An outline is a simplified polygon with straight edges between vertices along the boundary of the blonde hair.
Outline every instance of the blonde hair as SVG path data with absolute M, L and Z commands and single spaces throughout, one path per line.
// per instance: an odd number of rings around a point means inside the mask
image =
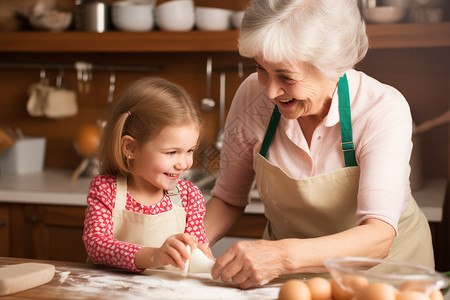
M 103 131 L 98 153 L 100 173 L 114 175 L 118 172 L 127 175 L 131 173 L 130 167 L 127 158 L 123 153 L 122 146 L 122 136 L 128 135 L 135 139 L 138 145 L 142 145 L 156 135 L 166 126 L 181 126 L 194 124 L 201 128 L 201 119 L 199 110 L 191 97 L 182 87 L 161 78 L 149 77 L 138 80 L 126 88 L 123 92 L 111 105 L 107 119 L 106 125 Z
M 261 55 L 264 60 L 276 63 L 284 63 L 293 64 L 301 62 L 308 63 L 332 80 L 336 80 L 365 57 L 368 50 L 368 40 L 365 25 L 357 6 L 353 0 L 252 0 L 246 10 L 241 26 L 239 40 L 239 53 L 245 57 L 254 58 Z

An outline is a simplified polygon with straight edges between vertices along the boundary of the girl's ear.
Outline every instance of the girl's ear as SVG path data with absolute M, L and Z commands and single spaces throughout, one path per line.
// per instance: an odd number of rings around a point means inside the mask
M 134 138 L 128 135 L 124 135 L 122 138 L 122 151 L 125 157 L 130 159 L 134 159 L 135 149 L 136 147 Z

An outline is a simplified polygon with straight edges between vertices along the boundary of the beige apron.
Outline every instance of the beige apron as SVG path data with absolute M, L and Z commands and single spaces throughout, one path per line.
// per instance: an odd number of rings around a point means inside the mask
M 293 179 L 279 168 L 273 165 L 259 154 L 256 159 L 256 180 L 261 200 L 264 204 L 266 217 L 269 220 L 263 237 L 267 239 L 276 240 L 286 238 L 309 238 L 323 236 L 343 231 L 355 226 L 356 201 L 357 197 L 359 174 L 359 167 L 346 168 L 330 173 L 302 180 Z M 398 227 L 398 234 L 394 240 L 387 258 L 412 262 L 434 268 L 434 262 L 431 236 L 427 220 L 411 196 L 407 209 L 402 213 Z
M 354 227 L 356 222 L 355 218 L 360 170 L 358 166 L 347 167 L 337 171 L 301 180 L 294 179 L 278 167 L 272 164 L 262 155 L 258 154 L 255 167 L 256 177 L 256 182 L 261 200 L 264 204 L 265 212 L 268 222 L 263 238 L 274 240 L 286 238 L 313 238 L 333 234 Z M 407 209 L 401 215 L 398 226 L 398 233 L 390 249 L 388 258 L 418 263 L 429 267 L 434 268 L 434 260 L 431 236 L 427 220 L 411 196 Z M 267 150 L 260 153 L 267 153 L 271 139 L 270 137 L 268 145 L 263 145 Z M 268 133 L 272 129 L 277 124 L 269 124 Z M 342 124 L 345 116 L 340 114 Z
M 179 193 L 167 193 L 172 203 L 172 210 L 155 215 L 146 215 L 126 210 L 125 207 L 127 196 L 127 179 L 123 176 L 117 176 L 117 188 L 115 204 L 113 211 L 113 235 L 115 239 L 134 244 L 150 247 L 160 247 L 169 236 L 185 232 L 186 214 L 184 208 L 182 207 L 181 200 Z

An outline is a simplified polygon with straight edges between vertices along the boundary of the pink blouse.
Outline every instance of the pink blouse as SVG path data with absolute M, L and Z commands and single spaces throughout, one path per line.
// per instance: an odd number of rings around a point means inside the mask
M 87 201 L 88 205 L 85 215 L 83 241 L 88 255 L 95 262 L 120 268 L 134 272 L 139 272 L 143 271 L 135 267 L 134 260 L 136 253 L 142 246 L 116 240 L 113 236 L 113 223 L 112 214 L 114 206 L 116 193 L 116 178 L 108 175 L 100 175 L 94 177 L 90 185 Z M 200 191 L 192 182 L 181 180 L 177 183 L 181 193 L 182 205 L 186 212 L 186 225 L 185 232 L 196 236 L 200 243 L 208 243 L 204 229 L 203 220 L 205 213 L 205 205 L 203 197 Z M 172 210 L 172 203 L 169 197 L 165 196 L 160 202 L 150 206 L 143 205 L 135 201 L 127 192 L 126 210 L 149 215 L 155 215 Z
M 356 157 L 360 170 L 360 180 L 357 200 L 356 225 L 368 218 L 377 218 L 389 223 L 396 231 L 398 221 L 409 200 L 411 192 L 409 184 L 412 125 L 412 119 L 408 104 L 399 91 L 372 78 L 361 72 L 350 69 L 347 73 L 350 94 L 353 137 L 356 149 Z M 221 155 L 221 166 L 220 175 L 211 194 L 232 205 L 245 206 L 250 202 L 249 193 L 254 185 L 255 171 L 255 157 L 259 152 L 274 106 L 273 102 L 264 94 L 264 87 L 258 82 L 256 73 L 249 76 L 240 86 L 233 100 L 226 122 L 224 140 Z M 338 106 L 338 97 L 336 89 L 328 114 L 317 127 L 313 134 L 309 148 L 298 121 L 281 117 L 276 133 L 268 152 L 268 158 L 271 163 L 278 166 L 294 179 L 303 179 L 331 172 L 346 167 L 341 147 L 341 139 Z

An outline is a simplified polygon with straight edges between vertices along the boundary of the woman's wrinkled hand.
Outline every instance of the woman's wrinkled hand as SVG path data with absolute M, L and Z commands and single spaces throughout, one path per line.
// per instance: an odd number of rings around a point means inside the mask
M 243 289 L 260 286 L 265 284 L 277 277 L 282 273 L 282 260 L 281 262 L 282 249 L 277 245 L 275 241 L 259 240 L 257 241 L 241 241 L 236 243 L 232 246 L 221 256 L 217 259 L 211 273 L 213 280 L 220 279 L 225 282 L 231 281 Z

